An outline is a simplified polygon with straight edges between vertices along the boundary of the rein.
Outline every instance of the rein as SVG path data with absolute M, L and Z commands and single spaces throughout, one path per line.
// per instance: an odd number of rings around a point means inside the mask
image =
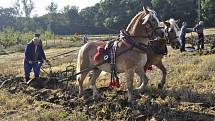
M 145 51 L 147 51 L 148 45 L 147 45 L 143 43 L 135 42 L 136 41 L 132 38 L 130 38 L 134 36 L 127 35 L 129 34 L 124 31 L 120 31 L 120 37 L 122 41 L 123 45 L 124 44 L 129 48 L 135 48 Z
M 162 27 L 156 27 L 153 31 L 151 35 L 147 36 L 139 35 L 129 35 L 127 34 L 128 37 L 143 38 L 152 38 L 153 36 L 154 34 L 155 36 L 156 30 L 162 29 L 160 28 L 164 28 Z

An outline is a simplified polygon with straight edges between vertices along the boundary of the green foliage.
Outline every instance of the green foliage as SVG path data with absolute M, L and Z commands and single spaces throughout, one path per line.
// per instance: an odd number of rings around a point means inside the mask
M 11 45 L 14 45 L 16 43 L 18 36 L 19 35 L 15 34 L 13 29 L 9 27 L 5 28 L 4 28 L 2 33 L 0 33 L 0 41 L 1 45 L 2 45 L 6 48 Z
M 69 114 L 66 112 L 60 112 L 59 115 L 60 118 L 66 118 Z
M 34 36 L 34 32 L 26 32 L 24 33 L 15 31 L 14 29 L 10 27 L 6 27 L 6 29 L 5 27 L 1 33 L 0 31 L 0 45 L 2 45 L 6 48 L 13 45 L 20 44 L 24 45 L 30 41 L 33 37 Z M 37 30 L 37 32 L 41 34 L 41 37 L 39 37 L 43 40 L 52 39 L 54 38 L 54 34 L 53 34 L 50 32 L 41 30 Z M 75 38 L 75 40 L 78 40 L 78 38 Z
M 81 41 L 81 37 L 79 36 L 71 36 L 70 39 L 70 41 L 74 41 L 73 42 L 77 41 Z
M 206 20 L 206 25 L 213 25 L 215 22 L 215 18 L 214 20 L 215 16 L 215 10 L 214 5 L 215 7 L 215 1 L 213 0 L 201 0 L 201 16 L 203 20 Z
M 44 34 L 46 35 L 44 35 L 46 39 L 50 39 L 54 38 L 54 36 L 51 32 L 47 31 L 46 30 Z
M 69 35 L 73 34 L 77 32 L 83 34 L 85 33 L 90 34 L 100 34 L 117 33 L 121 29 L 126 27 L 133 16 L 142 10 L 143 5 L 148 6 L 155 10 L 158 14 L 158 16 L 162 21 L 166 20 L 170 18 L 180 19 L 182 23 L 182 21 L 186 21 L 191 28 L 196 22 L 198 10 L 198 0 L 183 0 L 185 1 L 177 0 L 141 0 L 143 1 L 135 0 L 103 0 L 99 3 L 94 6 L 85 8 L 80 11 L 77 6 L 65 6 L 62 11 L 57 11 L 57 4 L 51 1 L 50 4 L 47 8 L 48 14 L 41 16 L 37 17 L 29 18 L 30 11 L 34 6 L 31 0 L 21 0 L 21 2 L 17 0 L 12 8 L 0 8 L 0 30 L 11 25 L 15 31 L 26 32 L 30 31 L 34 32 L 40 29 L 44 31 L 48 31 L 55 34 L 65 35 Z M 215 0 L 201 0 L 201 19 L 205 21 L 205 25 L 210 26 L 215 26 L 215 10 L 213 6 L 215 6 Z M 27 18 L 19 17 L 22 15 L 22 11 L 27 11 Z M 24 9 L 19 6 L 24 6 Z

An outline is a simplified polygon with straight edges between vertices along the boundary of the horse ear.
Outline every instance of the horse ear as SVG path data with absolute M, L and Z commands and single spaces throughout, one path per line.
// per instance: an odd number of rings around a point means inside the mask
M 143 9 L 147 15 L 149 13 L 149 9 L 148 11 L 147 7 L 143 6 Z
M 149 13 L 148 15 L 144 17 L 144 22 L 143 20 L 142 25 L 145 25 L 149 19 L 150 17 Z
M 166 21 L 162 22 L 168 27 L 170 27 L 170 23 Z
M 179 24 L 180 20 L 179 18 L 177 21 L 176 19 L 176 23 Z

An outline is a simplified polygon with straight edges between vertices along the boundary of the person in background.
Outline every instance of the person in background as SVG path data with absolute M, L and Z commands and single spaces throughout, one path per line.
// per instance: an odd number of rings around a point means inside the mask
M 183 22 L 182 25 L 179 37 L 180 39 L 180 50 L 181 52 L 185 51 L 185 39 L 186 33 L 188 33 L 192 31 L 187 28 L 187 23 L 185 22 Z
M 203 51 L 204 47 L 204 35 L 203 30 L 204 28 L 203 23 L 204 25 L 203 21 L 199 21 L 199 23 L 195 25 L 195 27 L 193 29 L 194 32 L 197 32 L 198 36 L 197 46 L 197 50 L 199 50 L 201 48 Z
M 84 44 L 86 44 L 88 42 L 88 38 L 86 34 L 84 34 L 82 38 Z
M 27 83 L 30 79 L 30 73 L 33 67 L 33 69 L 35 78 L 38 77 L 39 77 L 40 73 L 40 69 L 44 61 L 46 61 L 48 64 L 49 62 L 46 58 L 41 42 L 40 37 L 39 39 L 40 34 L 36 33 L 35 32 L 34 37 L 27 45 L 25 49 L 24 56 L 24 66 L 25 80 Z

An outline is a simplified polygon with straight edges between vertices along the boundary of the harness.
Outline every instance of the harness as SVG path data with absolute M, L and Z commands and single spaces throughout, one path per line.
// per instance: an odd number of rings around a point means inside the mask
M 147 45 L 143 43 L 138 42 L 133 39 L 133 36 L 131 36 L 125 31 L 120 31 L 119 38 L 119 40 L 112 40 L 107 43 L 103 51 L 107 51 L 105 53 L 104 60 L 110 63 L 111 69 L 111 79 L 109 85 L 110 88 L 114 88 L 115 87 L 119 88 L 120 86 L 119 79 L 117 75 L 116 57 L 119 56 L 116 54 L 117 50 L 118 41 L 123 41 L 121 42 L 128 47 L 127 51 L 132 49 L 135 48 L 136 48 L 147 53 L 151 52 L 152 51 L 158 54 L 166 55 L 167 54 L 167 50 L 166 45 L 164 48 L 160 46 L 156 46 L 154 43 L 154 42 L 158 42 L 157 40 L 151 41 L 150 41 L 148 45 Z
M 111 80 L 109 84 L 110 89 L 111 88 L 115 87 L 119 88 L 120 87 L 118 75 L 117 77 L 117 73 L 116 60 L 116 55 L 117 45 L 117 41 L 115 41 L 111 49 L 110 56 L 111 71 Z
M 127 31 L 120 31 L 120 38 L 122 41 L 126 46 L 132 48 L 130 47 L 136 48 L 142 51 L 146 51 L 144 52 L 148 53 L 152 51 L 158 54 L 166 55 L 167 54 L 167 50 L 166 46 L 163 48 L 160 46 L 155 45 L 154 43 L 164 39 L 165 38 L 158 39 L 160 40 L 155 40 L 149 41 L 148 45 L 147 45 L 143 43 L 137 42 L 132 38 L 131 37 L 128 33 L 125 32 Z

